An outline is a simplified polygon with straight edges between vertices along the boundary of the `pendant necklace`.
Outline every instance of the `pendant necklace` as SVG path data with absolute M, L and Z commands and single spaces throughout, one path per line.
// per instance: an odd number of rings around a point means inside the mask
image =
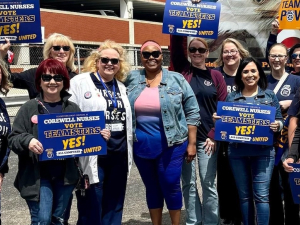
M 115 84 L 115 80 L 113 77 L 113 95 L 112 97 L 108 90 L 108 88 L 104 82 L 103 81 L 98 71 L 97 72 L 98 77 L 106 91 L 113 104 L 114 108 L 113 112 L 116 113 L 117 111 L 117 102 L 116 97 Z
M 154 79 L 152 79 L 150 83 L 147 78 L 146 76 L 146 84 L 147 82 L 146 87 L 148 87 L 148 89 L 153 81 L 154 83 L 154 81 L 160 73 L 159 71 L 159 73 L 155 75 Z

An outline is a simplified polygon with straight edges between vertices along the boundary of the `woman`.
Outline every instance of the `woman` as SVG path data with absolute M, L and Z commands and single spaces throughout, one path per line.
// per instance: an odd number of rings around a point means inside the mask
M 0 114 L 1 112 L 0 126 L 1 130 L 0 131 L 0 225 L 1 225 L 1 192 L 3 181 L 3 179 L 5 175 L 5 173 L 8 173 L 8 158 L 10 151 L 8 147 L 8 141 L 7 137 L 10 132 L 11 128 L 10 123 L 9 116 L 7 112 L 5 102 L 0 97 Z M 0 91 L 3 95 L 7 95 L 7 94 L 12 86 L 12 85 L 9 81 L 9 74 L 4 61 L 0 59 Z
M 258 225 L 267 225 L 269 222 L 269 188 L 274 162 L 274 158 L 275 152 L 273 146 L 268 146 L 258 145 L 254 147 L 253 145 L 244 143 L 229 143 L 228 153 L 230 165 L 232 170 L 238 191 L 243 219 L 243 225 L 249 225 L 256 224 L 254 220 L 255 219 L 255 215 L 253 207 L 253 202 L 254 200 L 256 211 L 256 221 Z M 282 127 L 282 117 L 279 104 L 276 95 L 270 90 L 266 90 L 267 86 L 267 79 L 259 62 L 253 58 L 245 58 L 240 64 L 235 78 L 236 90 L 228 95 L 226 101 L 259 105 L 268 105 L 276 107 L 275 121 L 271 123 L 270 128 L 273 132 L 279 132 Z M 214 114 L 214 118 L 221 118 Z
M 296 75 L 300 75 L 300 43 L 297 43 L 290 48 L 289 51 L 288 56 L 289 54 L 290 63 L 292 63 L 292 68 L 288 66 L 288 70 L 291 74 Z M 277 43 L 277 38 L 279 27 L 279 21 L 280 20 L 276 19 L 272 22 L 271 26 L 272 25 L 271 31 L 267 42 L 266 51 L 266 56 L 268 56 L 270 49 L 273 45 Z
M 21 107 L 16 116 L 13 125 L 12 131 L 8 138 L 9 147 L 18 155 L 19 161 L 18 172 L 14 184 L 27 203 L 31 214 L 31 224 L 62 224 L 65 211 L 71 195 L 79 178 L 78 169 L 73 158 L 69 158 L 65 160 L 61 160 L 39 161 L 39 155 L 43 153 L 43 145 L 38 141 L 37 119 L 37 115 L 44 114 L 67 112 L 79 112 L 80 110 L 77 105 L 69 101 L 70 95 L 66 91 L 70 85 L 68 72 L 65 66 L 57 60 L 53 59 L 47 59 L 42 62 L 37 69 L 35 78 L 36 88 L 40 93 L 36 98 L 27 102 Z
M 228 224 L 241 225 L 241 213 L 240 211 L 238 194 L 228 159 L 228 142 L 220 142 L 220 149 L 218 154 L 217 179 L 217 187 L 219 198 L 219 203 L 220 215 L 223 224 Z M 236 90 L 235 88 L 234 79 L 241 60 L 244 58 L 249 56 L 249 52 L 244 48 L 240 42 L 232 38 L 228 38 L 223 41 L 218 59 L 216 61 L 217 68 L 214 68 L 221 72 L 225 80 L 227 87 L 227 92 L 230 93 Z
M 121 224 L 126 188 L 127 179 L 132 163 L 132 126 L 130 105 L 126 93 L 126 88 L 121 82 L 125 80 L 130 67 L 126 59 L 126 52 L 120 45 L 110 40 L 106 40 L 97 51 L 93 51 L 89 57 L 84 61 L 84 71 L 88 71 L 71 79 L 71 85 L 70 92 L 73 96 L 69 99 L 78 104 L 82 111 L 105 111 L 106 127 L 111 132 L 111 136 L 107 144 L 107 156 L 93 156 L 80 158 L 80 163 L 84 174 L 88 175 L 90 184 L 90 188 L 86 190 L 85 197 L 81 196 L 79 192 L 76 192 L 78 203 L 78 225 L 85 224 L 100 224 L 104 225 Z
M 62 34 L 57 33 L 53 33 L 48 37 L 43 49 L 43 55 L 44 59 L 52 58 L 57 60 L 63 63 L 67 70 L 69 78 L 73 78 L 76 74 L 76 68 L 74 64 L 74 60 L 75 48 L 70 38 Z M 11 81 L 15 88 L 26 89 L 29 94 L 29 98 L 32 99 L 36 97 L 39 92 L 35 86 L 35 75 L 38 68 L 33 68 L 20 73 L 11 73 Z M 7 52 L 10 43 L 8 39 L 5 48 Z M 1 53 L 1 47 L 0 51 Z
M 180 74 L 172 72 L 162 68 L 163 55 L 161 47 L 157 42 L 148 40 L 141 47 L 141 59 L 144 69 L 131 72 L 126 81 L 128 95 L 132 110 L 133 118 L 134 150 L 134 159 L 146 189 L 146 199 L 153 225 L 162 225 L 162 211 L 165 200 L 171 219 L 173 225 L 180 225 L 180 213 L 182 205 L 182 195 L 180 185 L 181 168 L 186 154 L 186 161 L 191 162 L 195 156 L 196 152 L 196 127 L 199 123 L 199 109 L 193 92 L 186 80 Z
M 200 111 L 201 123 L 197 129 L 197 151 L 200 179 L 203 195 L 202 206 L 197 190 L 195 160 L 190 164 L 184 163 L 182 171 L 182 186 L 186 210 L 186 224 L 200 224 L 202 220 L 202 224 L 219 224 L 219 209 L 218 196 L 216 186 L 217 154 L 214 153 L 219 150 L 217 144 L 214 140 L 214 124 L 211 116 L 216 110 L 218 101 L 224 101 L 227 95 L 226 84 L 221 73 L 215 70 L 211 70 L 205 66 L 205 61 L 209 54 L 208 45 L 204 39 L 200 38 L 195 38 L 190 41 L 188 48 L 188 52 L 191 62 L 184 56 L 183 36 L 172 36 L 171 43 L 171 58 L 175 71 L 183 74 L 186 79 L 190 84 L 196 96 Z
M 273 90 L 275 93 L 280 105 L 282 116 L 286 121 L 285 126 L 280 135 L 277 135 L 278 143 L 283 140 L 286 142 L 286 154 L 288 151 L 287 138 L 287 130 L 289 119 L 287 116 L 287 112 L 289 109 L 292 101 L 300 85 L 300 77 L 287 73 L 285 69 L 288 58 L 288 51 L 284 44 L 278 43 L 271 46 L 268 57 L 271 70 L 271 74 L 267 77 L 268 83 L 268 89 Z M 274 224 L 276 223 L 280 224 L 293 225 L 295 221 L 299 221 L 299 205 L 294 204 L 289 184 L 288 175 L 284 170 L 281 160 L 276 160 L 270 186 L 270 224 Z M 280 159 L 282 154 L 277 150 L 279 145 L 275 144 L 275 149 L 277 153 L 276 158 Z M 289 116 L 295 117 L 299 109 L 293 111 L 289 111 Z M 284 205 L 282 199 L 282 190 L 283 188 L 284 200 Z

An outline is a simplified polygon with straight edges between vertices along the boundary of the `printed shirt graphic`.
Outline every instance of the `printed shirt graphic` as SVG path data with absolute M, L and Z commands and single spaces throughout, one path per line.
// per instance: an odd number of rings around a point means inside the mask
M 292 75 L 290 74 L 283 83 L 276 95 L 276 96 L 278 99 L 278 101 L 289 100 L 293 100 L 298 88 L 300 87 L 300 77 L 298 76 Z M 268 84 L 268 89 L 273 90 L 274 90 L 279 80 L 275 79 L 272 75 L 268 75 L 270 76 L 267 76 Z
M 195 94 L 200 110 L 201 121 L 201 125 L 198 126 L 197 131 L 197 139 L 201 141 L 205 141 L 210 130 L 214 125 L 212 118 L 213 113 L 216 112 L 217 104 L 217 90 L 213 82 L 210 72 L 207 70 L 203 70 L 196 68 L 192 67 L 193 71 L 193 76 L 190 83 L 191 87 Z
M 107 93 L 106 89 L 93 73 L 89 74 L 95 85 L 99 90 L 106 101 L 107 105 L 106 113 L 105 117 L 106 121 L 106 128 L 111 131 L 111 136 L 107 144 L 107 150 L 116 152 L 119 151 L 127 151 L 126 136 L 126 114 L 124 104 L 122 100 L 117 81 L 115 81 L 115 86 L 117 106 L 117 110 L 114 112 L 114 106 L 113 102 L 114 98 L 113 87 L 113 81 L 107 82 L 105 83 L 109 93 Z M 109 94 L 112 98 L 112 100 L 109 96 Z

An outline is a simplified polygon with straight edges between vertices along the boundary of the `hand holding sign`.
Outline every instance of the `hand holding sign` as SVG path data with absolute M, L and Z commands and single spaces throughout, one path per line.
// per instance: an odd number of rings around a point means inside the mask
M 288 164 L 294 163 L 294 160 L 291 158 L 287 158 L 283 163 L 284 170 L 287 172 L 293 172 L 293 166 L 292 166 Z
M 5 38 L 5 42 L 4 44 L 0 44 L 0 58 L 1 58 L 3 59 L 7 53 L 7 52 L 9 49 L 11 45 L 9 39 Z
M 42 154 L 43 150 L 43 146 L 42 145 L 37 139 L 34 138 L 32 139 L 31 140 L 28 147 L 30 151 L 31 151 L 36 154 Z

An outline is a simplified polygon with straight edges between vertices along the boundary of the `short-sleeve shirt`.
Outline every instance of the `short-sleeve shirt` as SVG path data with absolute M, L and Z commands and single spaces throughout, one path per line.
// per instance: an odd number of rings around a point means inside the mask
M 197 140 L 205 141 L 209 132 L 214 125 L 212 118 L 213 113 L 216 112 L 217 104 L 217 89 L 213 81 L 211 74 L 209 70 L 203 70 L 198 68 L 192 67 L 193 71 L 193 75 L 191 80 L 190 85 L 195 94 L 200 109 L 201 123 L 197 129 Z
M 220 71 L 222 74 L 226 84 L 227 88 L 227 92 L 228 94 L 234 91 L 236 91 L 235 80 L 235 76 L 231 76 L 225 73 L 222 66 L 221 67 L 215 68 L 215 70 Z
M 283 83 L 280 88 L 276 94 L 276 96 L 278 99 L 278 101 L 289 100 L 293 100 L 296 95 L 297 91 L 300 86 L 300 77 L 295 75 L 289 74 L 285 81 Z M 275 79 L 272 75 L 268 75 L 270 76 L 267 76 L 268 82 L 268 89 L 273 90 L 274 90 L 279 80 Z M 299 106 L 295 106 L 295 102 L 294 104 L 293 101 L 289 108 L 287 114 L 290 115 L 294 116 L 298 113 Z M 286 116 L 286 112 L 283 112 L 284 116 Z

